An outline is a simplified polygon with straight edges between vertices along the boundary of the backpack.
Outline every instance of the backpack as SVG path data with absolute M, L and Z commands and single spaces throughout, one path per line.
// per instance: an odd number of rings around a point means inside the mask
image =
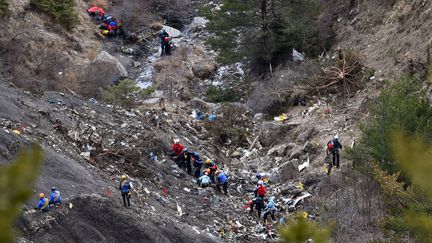
M 334 145 L 333 141 L 329 141 L 327 144 L 327 148 L 329 151 L 333 151 L 334 147 Z
M 126 182 L 122 185 L 121 190 L 123 193 L 128 193 L 130 188 L 130 186 L 129 182 Z
M 257 191 L 257 195 L 260 196 L 264 196 L 266 192 L 266 190 L 264 186 L 260 186 Z

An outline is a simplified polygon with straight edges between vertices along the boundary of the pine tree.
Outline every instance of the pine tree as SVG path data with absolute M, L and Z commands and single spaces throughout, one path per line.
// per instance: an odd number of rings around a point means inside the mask
M 285 58 L 290 52 L 293 47 L 312 55 L 318 53 L 320 49 L 316 19 L 319 13 L 319 6 L 317 0 L 294 0 L 290 1 L 284 0 L 223 0 L 220 9 L 216 10 L 208 8 L 203 10 L 204 15 L 209 19 L 208 29 L 213 35 L 209 38 L 208 43 L 219 52 L 219 61 L 223 63 L 232 63 L 240 61 L 247 61 L 269 65 L 281 58 Z

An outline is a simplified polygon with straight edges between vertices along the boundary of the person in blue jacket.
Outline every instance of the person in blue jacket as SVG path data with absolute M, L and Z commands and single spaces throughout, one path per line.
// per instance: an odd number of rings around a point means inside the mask
M 44 193 L 40 193 L 39 196 L 39 202 L 37 208 L 34 209 L 38 209 L 42 211 L 43 212 L 48 212 L 50 207 L 49 206 L 49 200 L 46 198 L 45 197 Z
M 200 173 L 203 163 L 203 161 L 201 159 L 199 154 L 195 152 L 193 153 L 191 153 L 191 162 L 193 163 L 194 171 L 194 176 L 195 178 L 199 178 L 200 177 Z
M 120 183 L 119 188 L 121 191 L 122 196 L 124 204 L 124 207 L 130 207 L 130 190 L 132 189 L 132 185 L 131 184 L 127 179 L 126 175 L 123 175 L 122 174 Z
M 264 224 L 267 220 L 267 216 L 270 215 L 274 223 L 276 221 L 275 218 L 276 207 L 274 202 L 275 198 L 273 195 L 272 197 L 270 197 L 266 206 L 264 209 L 263 214 L 263 216 Z
M 216 175 L 216 181 L 217 179 L 216 188 L 219 191 L 221 191 L 221 185 L 223 190 L 226 195 L 228 194 L 227 190 L 228 184 L 228 179 L 229 179 L 227 174 L 222 171 L 217 171 L 215 175 Z
M 50 196 L 49 203 L 51 205 L 61 205 L 62 203 L 62 199 L 61 194 L 59 190 L 55 190 L 57 189 L 54 187 L 52 187 L 51 191 L 52 191 Z
M 209 176 L 208 177 L 208 172 L 205 172 L 204 175 L 203 175 L 198 179 L 197 184 L 203 188 L 209 187 L 211 184 L 211 180 Z

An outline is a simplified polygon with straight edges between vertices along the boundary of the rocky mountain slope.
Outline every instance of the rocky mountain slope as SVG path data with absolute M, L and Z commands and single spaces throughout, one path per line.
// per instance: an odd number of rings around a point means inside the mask
M 149 27 L 142 31 L 149 40 L 132 44 L 118 40 L 99 39 L 96 26 L 83 10 L 89 5 L 83 1 L 78 1 L 80 23 L 74 31 L 68 32 L 52 24 L 47 16 L 27 9 L 28 0 L 11 1 L 12 16 L 9 22 L 0 22 L 0 72 L 0 163 L 9 163 L 20 149 L 34 142 L 41 144 L 45 157 L 40 177 L 34 188 L 34 200 L 27 202 L 17 226 L 21 231 L 20 242 L 234 242 L 277 242 L 276 225 L 262 223 L 244 207 L 253 196 L 256 172 L 264 172 L 271 175 L 268 194 L 276 196 L 279 217 L 294 217 L 296 211 L 303 210 L 309 213 L 309 219 L 324 225 L 333 219 L 339 227 L 332 236 L 336 242 L 362 242 L 382 237 L 375 222 L 383 216 L 379 206 L 381 195 L 361 195 L 365 178 L 352 179 L 351 166 L 342 149 L 340 169 L 334 169 L 329 176 L 325 172 L 326 163 L 325 146 L 328 140 L 338 132 L 345 147 L 355 144 L 360 121 L 368 118 L 368 105 L 376 96 L 382 80 L 372 79 L 359 91 L 344 99 L 336 95 L 308 96 L 305 106 L 292 106 L 284 116 L 274 118 L 254 111 L 259 110 L 252 104 L 232 103 L 214 104 L 203 101 L 201 96 L 209 85 L 215 82 L 243 87 L 251 84 L 232 82 L 245 75 L 241 65 L 218 67 L 214 62 L 214 53 L 204 47 L 202 25 L 184 29 L 182 37 L 176 40 L 179 47 L 174 56 L 160 59 L 153 53 L 157 40 Z M 399 1 L 392 7 L 376 1 L 353 1 L 353 5 L 338 1 L 328 1 L 336 6 L 331 14 L 336 20 L 337 42 L 344 49 L 352 49 L 361 54 L 366 64 L 376 69 L 375 75 L 385 77 L 402 68 L 401 60 L 418 59 L 425 62 L 422 50 L 427 47 L 428 33 L 423 31 L 429 20 L 429 2 L 418 0 L 410 3 Z M 219 167 L 230 175 L 229 197 L 219 193 L 213 188 L 201 189 L 194 183 L 193 178 L 177 167 L 169 155 L 171 142 L 177 136 L 186 147 L 216 161 Z M 96 97 L 100 88 L 122 77 L 137 78 L 147 70 L 153 70 L 156 88 L 164 91 L 157 97 L 140 102 L 139 108 L 127 109 L 98 102 L 87 97 Z M 53 185 L 63 192 L 64 205 L 45 214 L 32 210 L 39 192 L 48 192 Z M 127 174 L 135 185 L 131 208 L 124 208 L 117 188 L 121 174 Z M 186 16 L 178 16 L 166 7 L 157 5 L 172 26 L 181 27 L 186 20 L 191 21 L 195 11 L 188 10 Z M 216 122 L 197 120 L 192 114 L 199 111 L 218 114 Z M 113 13 L 120 13 L 125 6 L 113 0 Z M 129 55 L 121 51 L 122 47 L 132 48 L 140 54 Z M 362 217 L 366 207 L 373 211 L 368 217 Z M 229 137 L 222 134 L 225 128 L 231 128 Z M 188 1 L 189 6 L 194 6 L 195 1 Z M 161 96 L 165 98 L 165 104 L 160 103 Z M 288 204 L 292 198 L 297 205 Z M 411 51 L 410 46 L 421 46 Z M 276 75 L 284 72 L 277 69 Z
M 299 107 L 288 114 L 289 119 L 283 122 L 262 120 L 261 116 L 252 117 L 247 108 L 239 104 L 225 105 L 239 107 L 236 111 L 244 111 L 244 123 L 254 122 L 254 133 L 248 139 L 253 144 L 254 136 L 258 135 L 252 150 L 247 151 L 252 144 L 242 147 L 228 145 L 222 146 L 209 135 L 203 124 L 189 115 L 198 104 L 218 113 L 222 108 L 195 100 L 179 107 L 167 107 L 167 111 L 145 109 L 129 111 L 114 107 L 96 104 L 56 92 L 47 92 L 42 96 L 37 96 L 1 85 L 2 104 L 9 104 L 1 109 L 2 162 L 10 161 L 19 147 L 28 145 L 32 141 L 40 141 L 45 152 L 44 166 L 39 180 L 35 187 L 35 196 L 41 191 L 47 191 L 54 185 L 62 190 L 65 200 L 64 207 L 54 209 L 48 214 L 41 214 L 32 209 L 35 200 L 27 204 L 24 215 L 19 224 L 23 231 L 23 240 L 40 241 L 61 239 L 65 241 L 71 240 L 79 242 L 90 238 L 92 242 L 126 240 L 134 242 L 148 241 L 169 242 L 237 240 L 246 242 L 267 239 L 274 234 L 273 230 L 263 228 L 243 207 L 253 194 L 255 172 L 267 172 L 272 174 L 271 194 L 276 195 L 280 206 L 287 208 L 282 199 L 292 197 L 300 191 L 309 191 L 313 196 L 297 207 L 305 209 L 313 215 L 320 214 L 319 204 L 322 197 L 333 194 L 332 181 L 323 171 L 323 146 L 336 130 L 342 132 L 342 141 L 350 141 L 354 135 L 352 124 L 356 117 L 356 108 L 340 116 L 332 116 L 339 113 L 338 106 L 333 107 L 331 113 L 325 113 L 329 106 L 322 101 L 309 107 Z M 179 169 L 167 155 L 171 139 L 179 136 L 186 146 L 220 162 L 220 166 L 231 175 L 230 196 L 221 195 L 212 188 L 202 190 L 193 183 L 192 178 Z M 117 187 L 119 176 L 125 172 L 137 186 L 132 199 L 132 209 L 123 209 Z M 300 173 L 297 167 L 308 160 L 311 164 Z M 300 181 L 305 185 L 305 189 L 299 189 Z M 230 114 L 219 114 L 223 120 Z M 330 115 L 337 123 L 329 122 Z M 13 133 L 19 128 L 22 134 Z M 151 154 L 157 155 L 157 159 L 152 159 Z M 342 167 L 349 166 L 343 161 Z
M 406 70 L 407 66 L 410 62 L 415 62 L 425 63 L 428 55 L 429 47 L 432 37 L 428 30 L 431 19 L 431 2 L 426 0 L 406 1 L 376 1 L 372 0 L 364 1 L 356 0 L 358 1 L 334 1 L 332 10 L 335 14 L 334 17 L 336 20 L 335 27 L 337 35 L 337 43 L 344 49 L 351 49 L 360 54 L 368 66 L 374 68 L 377 72 L 377 76 L 388 78 L 391 77 L 396 77 Z

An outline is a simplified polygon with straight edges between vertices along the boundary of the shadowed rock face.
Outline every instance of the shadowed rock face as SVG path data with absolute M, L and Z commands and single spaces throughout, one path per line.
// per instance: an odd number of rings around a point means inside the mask
M 70 209 L 63 208 L 61 209 L 55 208 L 50 211 L 58 211 L 50 221 L 45 223 L 43 227 L 38 231 L 31 231 L 31 228 L 36 226 L 28 219 L 43 221 L 45 219 L 38 214 L 24 217 L 19 223 L 24 230 L 24 237 L 31 239 L 35 242 L 218 242 L 205 235 L 199 235 L 189 228 L 177 223 L 161 220 L 157 221 L 149 218 L 137 218 L 135 210 L 117 207 L 107 200 L 96 196 L 89 196 L 81 198 L 75 198 L 69 202 L 74 206 Z

